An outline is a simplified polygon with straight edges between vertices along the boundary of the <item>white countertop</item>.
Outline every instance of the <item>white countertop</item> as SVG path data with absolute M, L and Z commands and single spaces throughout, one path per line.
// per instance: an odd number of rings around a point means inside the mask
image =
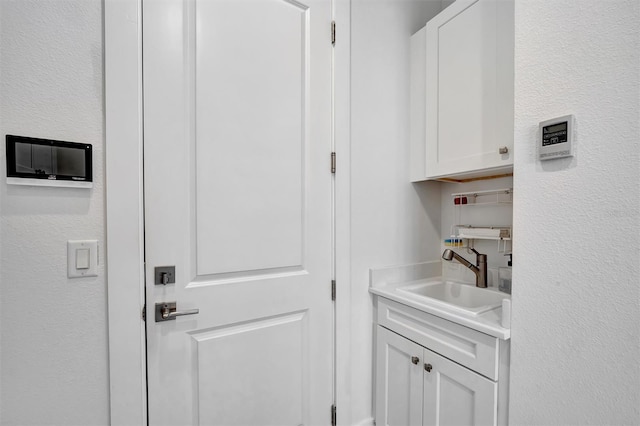
M 385 270 L 371 271 L 371 285 L 369 290 L 372 294 L 390 299 L 397 302 L 470 328 L 504 340 L 510 339 L 510 328 L 502 327 L 502 308 L 498 308 L 476 315 L 472 315 L 460 310 L 441 303 L 430 303 L 428 298 L 412 295 L 398 289 L 404 287 L 442 281 L 442 277 L 436 276 L 414 279 L 418 278 L 415 273 L 400 275 L 407 280 L 390 281 L 386 278 L 391 278 L 390 267 Z M 504 294 L 505 299 L 510 299 L 509 294 Z M 394 273 L 394 278 L 399 278 L 398 274 Z M 426 266 L 432 271 L 437 269 Z M 413 272 L 416 268 L 412 266 Z

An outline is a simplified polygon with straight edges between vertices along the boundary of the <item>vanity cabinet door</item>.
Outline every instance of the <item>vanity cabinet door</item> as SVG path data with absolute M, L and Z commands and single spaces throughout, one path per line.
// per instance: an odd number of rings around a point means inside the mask
M 381 426 L 416 426 L 422 424 L 423 360 L 423 348 L 408 339 L 377 325 L 376 374 L 376 425 Z
M 510 172 L 513 164 L 513 29 L 514 21 L 512 0 L 457 0 L 426 24 L 426 136 L 426 178 L 437 178 L 478 174 L 482 169 L 486 175 Z
M 423 426 L 466 425 L 497 425 L 497 383 L 427 349 L 424 349 L 422 366 L 424 379 L 423 398 L 424 403 L 423 414 Z

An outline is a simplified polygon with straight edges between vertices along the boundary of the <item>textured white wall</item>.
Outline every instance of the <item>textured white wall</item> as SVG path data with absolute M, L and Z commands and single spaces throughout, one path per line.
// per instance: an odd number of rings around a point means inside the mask
M 7 186 L 2 176 L 6 176 L 3 147 L 0 162 L 0 194 L 2 199 L 0 230 L 0 339 L 2 343 L 0 371 L 0 423 L 10 425 L 49 424 L 70 425 L 109 424 L 106 296 L 106 283 L 104 269 L 103 114 L 102 6 L 101 0 L 1 0 L 0 5 L 0 135 L 11 134 L 93 143 L 94 186 L 93 190 Z M 70 239 L 98 239 L 101 247 L 99 276 L 95 278 L 66 279 L 66 242 Z
M 640 3 L 636 0 L 532 0 L 523 2 L 516 1 L 515 41 L 515 197 L 514 212 L 515 244 L 512 333 L 510 419 L 511 425 L 640 424 L 640 239 Z M 542 163 L 536 161 L 534 146 L 539 121 L 570 113 L 575 114 L 577 125 L 577 157 Z
M 351 11 L 351 213 L 351 267 L 352 335 L 351 350 L 352 424 L 371 422 L 372 409 L 372 302 L 368 292 L 369 268 L 405 264 L 435 259 L 439 257 L 440 191 L 437 183 L 411 184 L 409 180 L 409 37 L 440 11 L 441 3 L 421 0 L 396 1 L 392 0 L 353 0 Z

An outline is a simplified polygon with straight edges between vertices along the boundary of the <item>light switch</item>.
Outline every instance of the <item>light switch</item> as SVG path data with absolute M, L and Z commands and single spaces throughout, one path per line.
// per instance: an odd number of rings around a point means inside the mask
M 88 249 L 79 249 L 77 250 L 76 251 L 76 269 L 89 269 L 90 265 L 90 250 Z
M 83 277 L 90 277 L 97 276 L 98 254 L 98 245 L 97 240 L 76 240 L 67 242 L 67 256 L 68 278 Z

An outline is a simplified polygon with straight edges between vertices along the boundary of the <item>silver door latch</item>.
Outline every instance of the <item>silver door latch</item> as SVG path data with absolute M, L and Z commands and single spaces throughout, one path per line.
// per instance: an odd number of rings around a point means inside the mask
M 179 316 L 193 315 L 199 313 L 199 309 L 196 308 L 183 311 L 176 311 L 176 302 L 163 302 L 161 303 L 155 303 L 155 322 L 160 322 L 174 320 Z

